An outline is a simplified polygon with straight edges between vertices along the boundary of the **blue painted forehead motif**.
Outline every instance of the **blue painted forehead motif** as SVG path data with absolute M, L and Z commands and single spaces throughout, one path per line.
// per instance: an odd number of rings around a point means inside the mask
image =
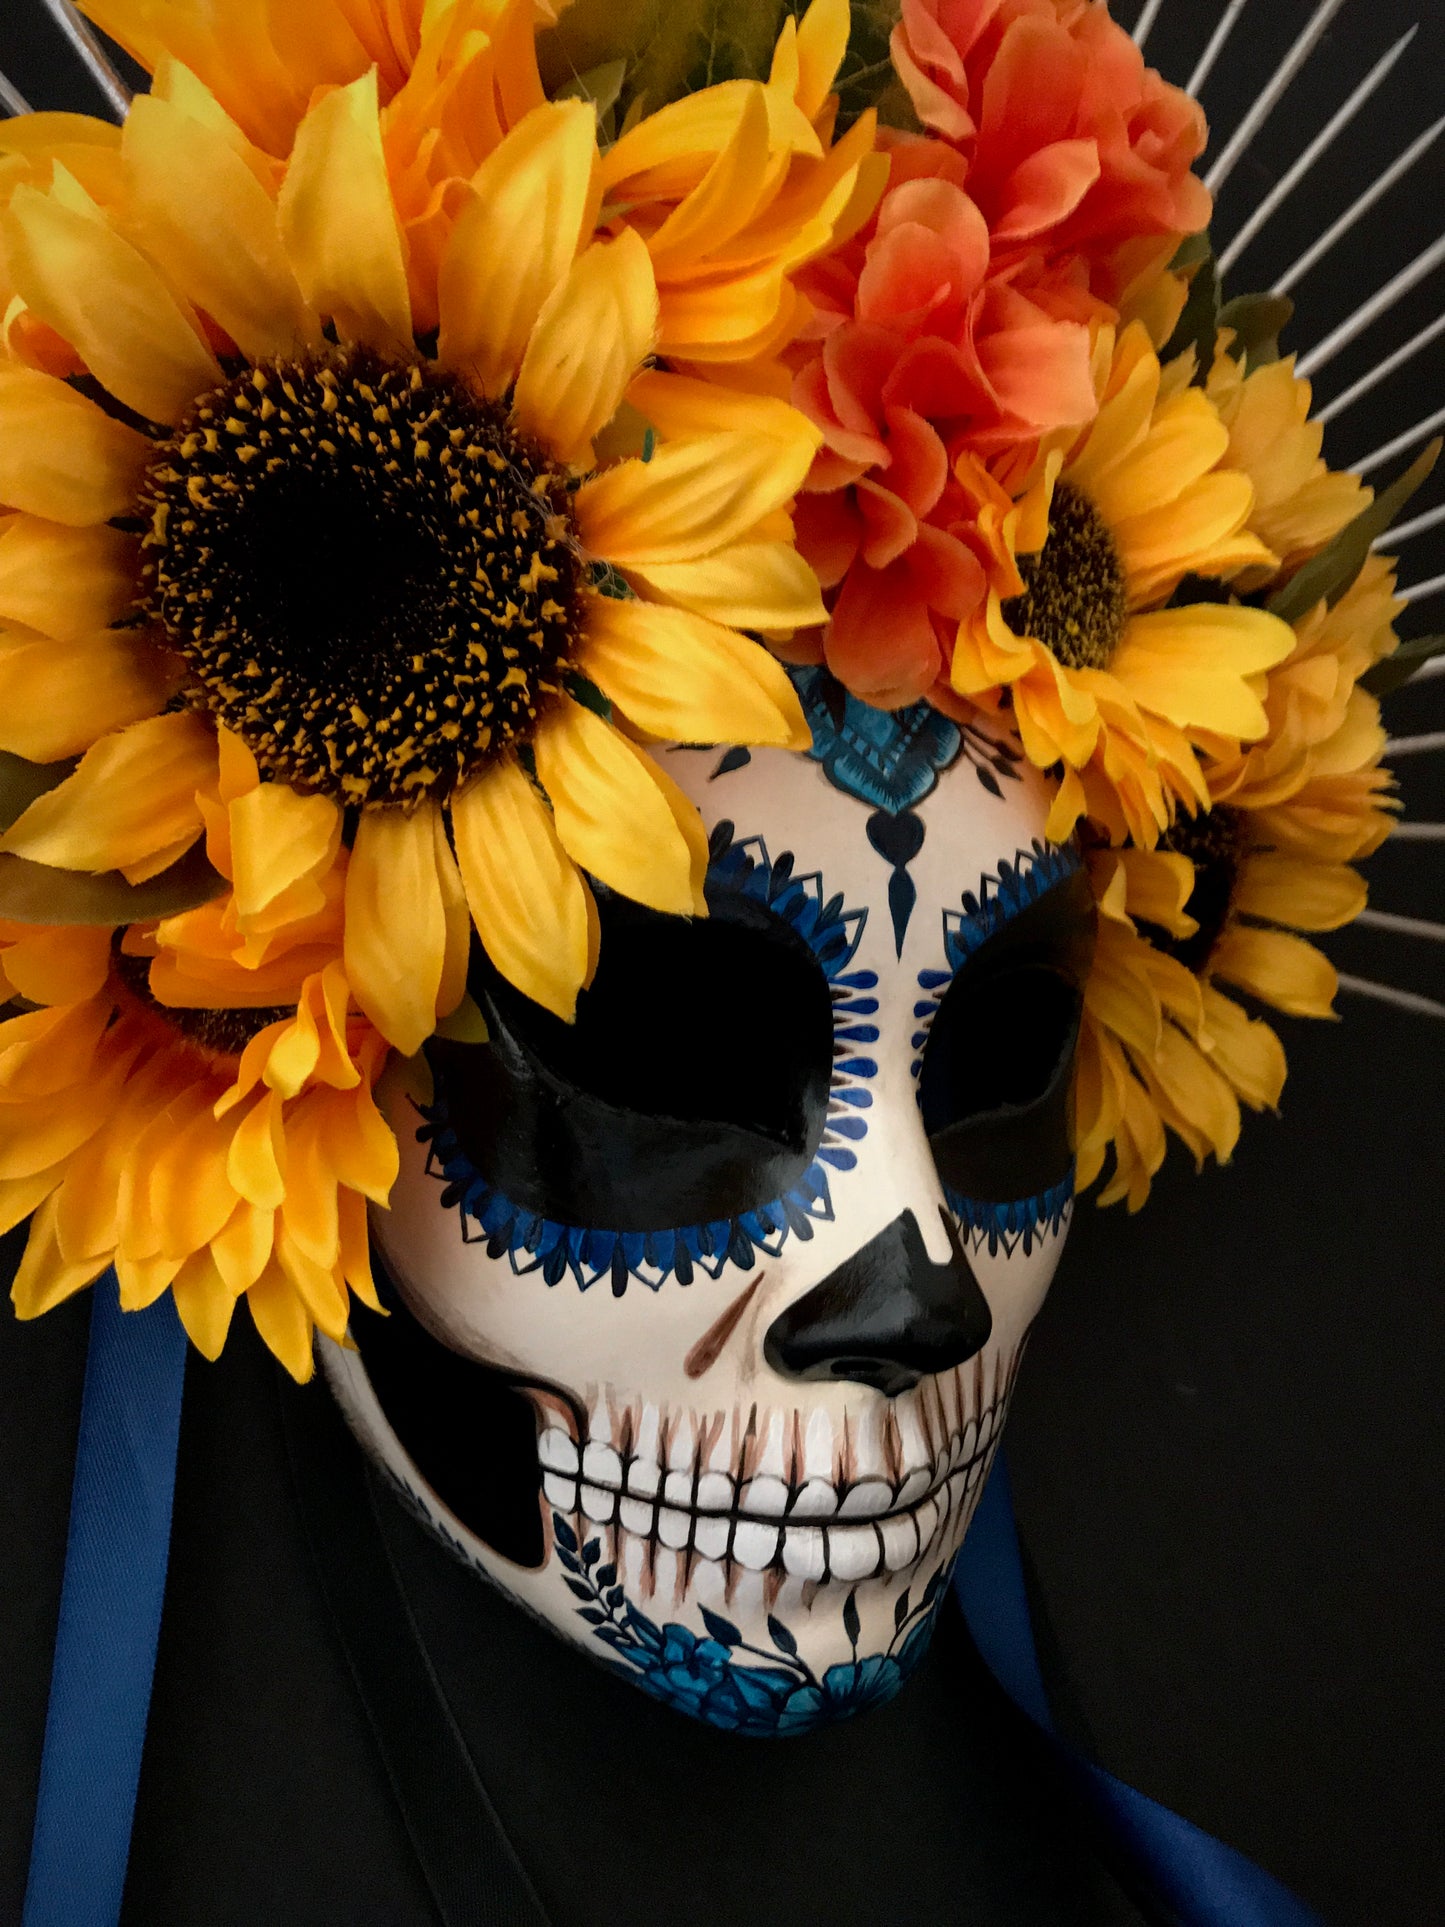
M 1016 778 L 1021 751 L 969 725 L 959 725 L 923 701 L 898 712 L 881 711 L 856 699 L 825 669 L 816 667 L 789 671 L 814 738 L 809 754 L 837 789 L 893 817 L 909 812 L 935 790 L 940 776 L 966 754 L 987 791 L 1000 796 L 998 777 Z

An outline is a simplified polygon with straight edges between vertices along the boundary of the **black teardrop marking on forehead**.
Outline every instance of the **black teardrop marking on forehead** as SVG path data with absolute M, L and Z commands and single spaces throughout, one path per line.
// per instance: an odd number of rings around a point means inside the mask
M 894 869 L 887 890 L 897 956 L 901 959 L 909 923 L 917 901 L 917 888 L 906 869 L 918 856 L 924 844 L 926 829 L 922 820 L 910 810 L 895 815 L 880 809 L 868 820 L 867 831 L 870 846 Z

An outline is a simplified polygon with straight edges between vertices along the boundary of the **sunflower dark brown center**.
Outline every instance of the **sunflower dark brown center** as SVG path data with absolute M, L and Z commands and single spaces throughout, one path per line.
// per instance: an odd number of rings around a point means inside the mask
M 1186 911 L 1199 925 L 1198 933 L 1187 939 L 1176 938 L 1152 925 L 1146 930 L 1154 945 L 1196 973 L 1205 969 L 1228 924 L 1241 868 L 1249 846 L 1244 813 L 1221 806 L 1192 817 L 1181 817 L 1161 839 L 1160 848 L 1187 857 L 1195 865 L 1196 881 Z
M 160 1003 L 151 991 L 149 979 L 150 959 L 124 953 L 117 944 L 113 951 L 114 971 L 134 999 L 167 1024 L 179 1037 L 207 1052 L 239 1057 L 253 1038 L 272 1024 L 294 1017 L 294 1010 L 288 1007 L 222 1008 L 174 1007 Z
M 1059 484 L 1053 498 L 1048 541 L 1037 556 L 1019 558 L 1020 571 L 1026 583 L 1026 593 L 1003 604 L 1004 619 L 1016 634 L 1030 636 L 1045 644 L 1062 663 L 1076 669 L 1108 667 L 1122 638 L 1128 613 L 1126 580 L 1117 549 L 1101 514 L 1082 493 L 1066 484 Z
M 191 668 L 189 699 L 243 737 L 264 769 L 301 790 L 326 792 L 355 805 L 410 805 L 448 792 L 531 727 L 567 669 L 577 623 L 578 567 L 565 478 L 509 427 L 505 414 L 447 375 L 348 348 L 319 356 L 260 364 L 203 397 L 159 452 L 146 484 L 146 613 L 160 622 Z

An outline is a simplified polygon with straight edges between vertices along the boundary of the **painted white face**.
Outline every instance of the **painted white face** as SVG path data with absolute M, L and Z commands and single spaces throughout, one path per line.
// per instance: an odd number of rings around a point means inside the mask
M 708 921 L 666 919 L 604 899 L 601 969 L 569 1031 L 477 966 L 472 986 L 492 1028 L 489 1044 L 432 1044 L 429 1068 L 394 1073 L 382 1095 L 404 1150 L 393 1206 L 373 1227 L 397 1300 L 390 1320 L 357 1313 L 355 1352 L 324 1346 L 326 1371 L 355 1431 L 416 1511 L 462 1557 L 551 1627 L 658 1696 L 721 1727 L 761 1734 L 800 1731 L 891 1696 L 919 1656 L 998 1439 L 1021 1350 L 1057 1264 L 1070 1213 L 1069 1086 L 1093 906 L 1075 854 L 1045 845 L 1046 787 L 1013 746 L 920 709 L 889 718 L 850 702 L 820 671 L 799 678 L 814 727 L 815 753 L 673 750 L 664 759 L 712 832 Z

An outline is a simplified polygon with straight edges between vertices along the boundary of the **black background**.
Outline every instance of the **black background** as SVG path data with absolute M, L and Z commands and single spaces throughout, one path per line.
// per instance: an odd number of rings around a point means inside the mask
M 1178 1152 L 1139 1219 L 1083 1207 L 1021 1383 L 1008 1438 L 1020 1516 L 1072 1718 L 1110 1768 L 1261 1861 L 1341 1927 L 1418 1927 L 1445 1917 L 1440 1807 L 1445 1778 L 1445 1680 L 1440 1666 L 1445 1262 L 1439 1233 L 1445 1024 L 1343 997 L 1343 1026 L 1284 1025 L 1292 1072 L 1282 1120 L 1251 1121 L 1234 1168 L 1197 1177 Z M 404 1838 L 316 1601 L 284 1485 L 269 1367 L 240 1331 L 222 1366 L 189 1370 L 173 1565 L 126 1920 L 148 1927 L 257 1920 L 405 1923 L 427 1919 Z M 86 1331 L 83 1301 L 31 1327 L 0 1324 L 0 1921 L 19 1917 Z M 749 1754 L 678 1743 L 674 1721 L 565 1655 L 552 1669 L 477 1587 L 418 1540 L 408 1557 L 461 1677 L 480 1641 L 503 1655 L 497 1675 L 538 1663 L 477 1717 L 586 1737 L 569 1789 L 543 1756 L 493 1763 L 518 1811 L 536 1786 L 536 1845 L 581 1774 L 626 1784 L 642 1747 L 691 1778 L 656 1797 L 705 1814 L 721 1795 L 709 1771 L 787 1780 Z M 872 1717 L 873 1742 L 812 1757 L 835 1788 L 837 1829 L 801 1858 L 815 1884 L 783 1875 L 779 1918 L 871 1920 L 883 1905 L 912 1923 L 1054 1919 L 1015 1871 L 1010 1897 L 938 1911 L 879 1848 L 864 1881 L 817 1886 L 818 1866 L 847 1866 L 857 1804 L 932 1817 L 925 1754 L 914 1787 L 880 1791 L 903 1729 L 891 1713 Z M 1259 239 L 1232 280 L 1240 292 L 1288 264 L 1445 105 L 1445 20 L 1433 11 L 1384 92 Z M 1226 239 L 1424 0 L 1351 0 L 1222 196 L 1219 231 Z M 1293 346 L 1316 341 L 1441 232 L 1445 158 L 1433 154 L 1307 281 Z M 1224 135 L 1311 14 L 1305 0 L 1253 0 L 1204 97 Z M 960 1652 L 948 1644 L 931 1678 L 972 1694 L 970 1753 L 996 1758 L 1008 1802 L 990 1820 L 1026 1856 L 1032 1836 L 1030 1761 Z M 1358 459 L 1440 405 L 1445 356 L 1439 343 L 1331 429 L 1332 459 Z M 34 0 L 5 0 L 0 65 L 37 105 L 93 104 Z M 1437 944 L 1357 929 L 1328 946 L 1357 975 L 1444 997 L 1445 954 Z M 1440 919 L 1441 846 L 1399 844 L 1371 865 L 1377 907 Z M 1434 317 L 1438 274 L 1320 377 L 1328 399 Z M 1219 13 L 1215 0 L 1167 0 L 1148 52 L 1174 80 L 1185 80 Z M 1400 763 L 1408 815 L 1445 820 L 1445 758 Z M 1392 697 L 1386 715 L 1397 735 L 1445 728 L 1445 682 Z M 620 1920 L 735 1917 L 718 1894 L 695 1901 L 620 1903 Z M 776 1842 L 742 1839 L 740 1891 L 780 1893 Z M 1418 582 L 1445 569 L 1439 534 L 1409 544 L 1401 579 Z M 1407 635 L 1438 625 L 1445 599 L 1405 617 Z M 1435 481 L 1415 509 L 1445 497 Z

